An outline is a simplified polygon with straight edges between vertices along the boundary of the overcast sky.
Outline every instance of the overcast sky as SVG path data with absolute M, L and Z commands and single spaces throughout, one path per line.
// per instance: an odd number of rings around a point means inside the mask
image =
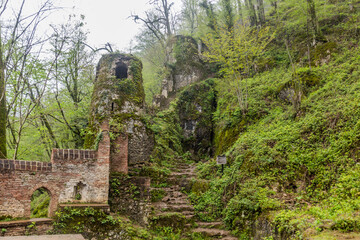
M 53 0 L 54 5 L 64 7 L 64 9 L 51 14 L 42 25 L 42 28 L 46 29 L 50 23 L 59 23 L 67 21 L 69 14 L 75 13 L 79 15 L 81 14 L 85 15 L 86 28 L 88 29 L 90 33 L 88 38 L 90 45 L 97 47 L 103 46 L 107 42 L 111 43 L 114 48 L 120 50 L 125 51 L 129 48 L 131 39 L 138 33 L 142 25 L 134 23 L 132 19 L 128 18 L 133 12 L 141 16 L 150 6 L 147 4 L 149 0 Z M 26 0 L 25 7 L 28 11 L 35 10 L 44 0 Z M 21 0 L 10 0 L 10 4 L 14 7 L 19 6 Z M 181 0 L 174 0 L 175 4 L 173 9 L 180 9 Z
M 128 18 L 132 13 L 142 14 L 148 7 L 149 9 L 148 0 L 59 0 L 59 4 L 60 4 L 68 9 L 62 16 L 66 20 L 67 16 L 73 11 L 85 15 L 85 22 L 87 22 L 86 27 L 90 30 L 89 41 L 90 44 L 98 47 L 108 42 L 115 46 L 115 49 L 124 50 L 129 47 L 130 40 L 139 32 L 140 24 L 134 23 L 132 19 Z M 58 21 L 61 16 L 54 20 Z M 71 8 L 75 6 L 75 10 Z

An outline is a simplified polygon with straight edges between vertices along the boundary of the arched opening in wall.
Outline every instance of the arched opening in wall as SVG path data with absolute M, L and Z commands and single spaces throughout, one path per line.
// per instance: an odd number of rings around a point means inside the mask
M 80 182 L 75 185 L 74 188 L 74 194 L 73 196 L 74 200 L 82 200 L 83 195 L 83 191 L 86 186 L 86 184 L 85 184 L 80 181 Z
M 39 188 L 40 189 L 35 190 L 31 197 L 31 218 L 44 218 L 48 217 L 49 212 L 49 208 L 51 197 L 50 191 L 47 189 L 43 187 Z
M 120 62 L 116 64 L 115 74 L 117 79 L 124 79 L 128 78 L 128 68 L 126 64 L 122 62 Z

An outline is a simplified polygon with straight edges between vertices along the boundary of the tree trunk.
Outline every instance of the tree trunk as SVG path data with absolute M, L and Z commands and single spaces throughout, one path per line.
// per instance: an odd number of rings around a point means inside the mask
M 250 25 L 253 26 L 257 26 L 258 22 L 257 24 L 257 17 L 255 7 L 252 1 L 253 0 L 245 0 L 245 2 L 247 6 L 249 13 Z
M 265 15 L 264 4 L 263 0 L 257 0 L 258 6 L 258 12 L 259 22 L 261 26 L 265 23 Z
M 243 24 L 243 13 L 241 0 L 237 0 L 238 13 L 240 22 L 240 24 Z
M 0 158 L 4 159 L 7 157 L 6 140 L 6 124 L 7 120 L 6 113 L 6 89 L 4 69 L 5 68 L 3 60 L 2 44 L 1 42 L 2 40 L 0 36 Z
M 225 19 L 226 27 L 228 32 L 232 32 L 234 25 L 234 19 L 233 12 L 230 0 L 223 0 L 223 6 L 225 15 Z
M 316 13 L 315 4 L 314 0 L 306 0 L 308 5 L 308 13 L 310 17 L 310 24 L 314 34 L 314 41 L 315 43 L 316 39 L 320 39 L 321 38 L 321 34 L 319 30 L 319 27 L 317 18 Z

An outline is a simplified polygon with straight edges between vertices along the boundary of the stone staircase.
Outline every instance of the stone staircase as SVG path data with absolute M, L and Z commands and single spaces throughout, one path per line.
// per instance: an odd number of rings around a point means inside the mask
M 180 164 L 171 170 L 173 171 L 166 181 L 172 185 L 170 187 L 160 188 L 165 192 L 165 196 L 159 201 L 152 204 L 153 214 L 152 212 L 152 217 L 159 218 L 169 216 L 179 215 L 181 214 L 185 217 L 184 226 L 188 231 L 200 234 L 209 239 L 214 239 L 235 240 L 239 238 L 231 236 L 230 232 L 226 230 L 222 222 L 205 222 L 198 220 L 195 214 L 194 209 L 184 191 L 185 190 L 190 190 L 190 183 L 192 178 L 196 178 L 195 165 Z M 178 223 L 181 220 L 177 219 Z M 167 222 L 170 224 L 170 220 Z

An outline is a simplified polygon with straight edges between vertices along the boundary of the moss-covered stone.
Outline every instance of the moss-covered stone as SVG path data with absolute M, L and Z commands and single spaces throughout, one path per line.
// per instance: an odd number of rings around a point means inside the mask
M 198 179 L 194 181 L 193 180 L 191 188 L 191 192 L 199 196 L 200 195 L 206 192 L 209 188 L 209 181 L 205 180 Z
M 111 127 L 123 131 L 129 120 L 133 120 L 135 118 L 140 119 L 139 112 L 143 107 L 145 98 L 144 94 L 142 74 L 142 64 L 139 59 L 131 55 L 114 53 L 108 54 L 102 56 L 97 67 L 97 72 L 91 104 L 91 112 L 89 124 L 87 130 L 87 134 L 85 138 L 85 148 L 94 148 L 95 139 L 99 131 L 100 124 L 106 119 L 111 121 Z M 123 75 L 127 78 L 122 78 Z
M 151 190 L 150 194 L 151 196 L 151 201 L 153 202 L 157 202 L 161 200 L 166 194 L 166 192 L 160 188 L 161 189 L 155 189 Z
M 180 124 L 183 130 L 184 139 L 183 143 L 185 151 L 193 151 L 193 153 L 199 157 L 206 155 L 213 155 L 214 125 L 212 115 L 216 108 L 216 96 L 217 94 L 214 88 L 215 83 L 213 79 L 209 79 L 190 86 L 185 89 L 180 93 L 177 107 L 180 120 Z
M 170 227 L 174 229 L 184 229 L 186 223 L 186 219 L 184 215 L 180 213 L 166 213 L 166 214 L 158 216 L 152 217 L 150 220 L 150 225 L 152 228 L 163 227 Z
M 317 66 L 322 65 L 329 62 L 330 60 L 331 54 L 337 52 L 337 44 L 334 42 L 328 42 L 321 44 L 317 45 L 315 49 L 314 48 L 311 54 L 312 65 Z
M 97 239 L 101 240 L 108 239 L 150 239 L 153 237 L 148 232 L 139 227 L 135 228 L 132 224 L 120 217 L 113 217 L 102 211 L 91 208 L 80 209 L 74 208 L 64 208 L 61 212 L 57 212 L 56 219 L 54 223 L 54 229 L 52 233 L 59 234 L 81 233 L 86 239 Z

